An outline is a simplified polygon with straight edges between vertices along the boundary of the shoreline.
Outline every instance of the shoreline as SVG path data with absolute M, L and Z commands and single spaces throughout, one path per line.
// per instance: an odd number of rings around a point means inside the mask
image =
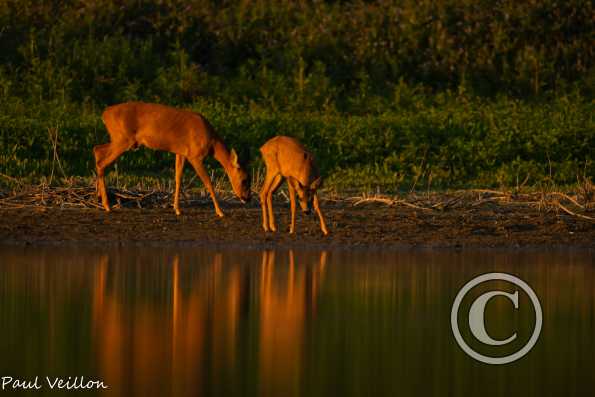
M 21 245 L 38 245 L 125 246 L 218 246 L 261 249 L 280 249 L 289 248 L 312 249 L 416 250 L 509 249 L 595 249 L 595 223 L 562 212 L 542 211 L 532 208 L 492 205 L 468 206 L 442 211 L 427 211 L 409 207 L 371 203 L 355 206 L 347 202 L 323 203 L 322 207 L 330 230 L 330 236 L 323 236 L 315 216 L 298 213 L 296 221 L 296 235 L 292 236 L 286 231 L 289 220 L 289 209 L 286 203 L 274 203 L 278 229 L 277 233 L 266 233 L 261 229 L 261 209 L 253 205 L 245 207 L 229 202 L 220 202 L 226 217 L 218 219 L 210 203 L 203 203 L 182 209 L 182 215 L 177 217 L 171 208 L 131 208 L 115 209 L 109 213 L 99 209 L 42 207 L 36 208 L 0 208 L 0 244 Z

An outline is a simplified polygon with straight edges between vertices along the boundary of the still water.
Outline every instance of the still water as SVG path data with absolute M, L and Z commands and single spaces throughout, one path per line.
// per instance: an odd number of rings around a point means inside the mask
M 0 375 L 25 380 L 38 379 L 43 388 L 33 391 L 1 391 L 2 395 L 64 395 L 45 384 L 45 377 L 82 377 L 103 382 L 109 389 L 79 391 L 80 395 L 149 396 L 302 396 L 465 396 L 469 395 L 498 396 L 592 395 L 595 385 L 595 254 L 587 251 L 484 251 L 472 252 L 436 251 L 313 251 L 138 247 L 126 248 L 1 247 L 0 252 Z M 532 350 L 516 363 L 498 366 L 483 364 L 466 355 L 455 342 L 450 325 L 451 305 L 460 288 L 475 276 L 492 271 L 511 273 L 526 281 L 537 294 L 544 315 L 541 336 Z M 520 296 L 517 310 L 507 298 L 496 297 L 485 307 L 485 327 L 492 338 L 502 340 L 517 332 L 516 340 L 504 349 L 517 350 L 527 341 L 536 320 L 527 296 Z M 464 338 L 485 355 L 497 355 L 498 349 L 474 341 L 463 318 L 460 322 Z M 513 291 L 514 287 L 496 282 L 493 286 Z M 473 297 L 463 304 L 468 313 Z

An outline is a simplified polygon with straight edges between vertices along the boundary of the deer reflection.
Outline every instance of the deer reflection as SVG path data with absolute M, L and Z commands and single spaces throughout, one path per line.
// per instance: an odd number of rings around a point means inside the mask
M 485 264 L 485 253 L 461 254 L 334 252 L 327 263 L 326 253 L 230 250 L 219 253 L 192 248 L 175 250 L 158 248 L 94 250 L 48 248 L 12 248 L 0 255 L 0 345 L 2 368 L 15 374 L 40 373 L 60 375 L 80 374 L 103 380 L 110 388 L 106 392 L 116 395 L 256 395 L 327 394 L 342 381 L 342 390 L 400 391 L 413 395 L 427 378 L 427 371 L 406 371 L 406 377 L 391 378 L 395 368 L 429 368 L 437 374 L 448 374 L 453 364 L 452 354 L 443 348 L 453 341 L 451 332 L 435 333 L 436 316 L 449 315 L 453 294 L 480 270 L 510 272 L 530 281 L 548 315 L 542 324 L 550 339 L 530 353 L 535 361 L 561 363 L 566 372 L 587 380 L 590 368 L 584 364 L 594 349 L 592 320 L 595 316 L 595 271 L 592 254 L 560 253 L 494 253 Z M 545 374 L 540 366 L 528 366 L 522 376 L 541 380 Z M 461 383 L 448 394 L 457 394 L 458 386 L 475 388 L 490 380 L 488 374 L 471 384 Z M 518 323 L 531 325 L 533 312 L 526 310 Z M 568 381 L 543 390 L 563 391 Z M 402 357 L 431 357 L 404 363 Z M 440 385 L 448 391 L 448 375 Z M 349 323 L 349 331 L 339 327 Z M 462 360 L 453 363 L 460 368 Z
M 109 391 L 131 395 L 162 394 L 187 395 L 202 390 L 212 390 L 215 384 L 225 384 L 230 374 L 237 372 L 249 355 L 255 358 L 253 352 L 239 350 L 238 346 L 258 346 L 259 374 L 258 386 L 262 393 L 281 391 L 281 386 L 292 380 L 297 380 L 300 375 L 305 323 L 311 315 L 315 315 L 317 293 L 323 278 L 327 255 L 324 251 L 316 264 L 298 263 L 292 251 L 284 255 L 271 251 L 263 252 L 260 268 L 249 261 L 242 263 L 218 253 L 213 255 L 207 263 L 198 264 L 176 255 L 166 263 L 160 263 L 157 277 L 139 278 L 139 267 L 111 264 L 107 256 L 102 256 L 93 276 L 92 309 L 93 332 L 101 376 L 110 387 Z M 165 276 L 168 282 L 156 291 L 153 286 Z M 234 385 L 227 384 L 223 390 L 229 391 Z
M 261 379 L 264 379 L 262 394 L 281 395 L 291 394 L 286 385 L 298 385 L 302 363 L 302 346 L 307 312 L 309 307 L 315 307 L 317 288 L 317 284 L 323 276 L 326 263 L 326 252 L 322 252 L 319 264 L 313 269 L 309 267 L 296 265 L 293 251 L 289 251 L 289 264 L 287 268 L 276 266 L 275 259 L 275 251 L 264 251 L 262 258 L 260 280 L 260 366 Z
M 242 267 L 234 265 L 227 267 L 223 273 L 222 254 L 215 254 L 212 262 L 203 275 L 192 280 L 188 291 L 184 292 L 183 280 L 180 276 L 180 257 L 175 257 L 173 262 L 172 297 L 172 332 L 171 336 L 172 352 L 172 380 L 173 394 L 178 395 L 191 390 L 200 390 L 202 383 L 201 375 L 205 364 L 209 364 L 218 371 L 224 372 L 231 370 L 236 358 L 236 342 L 240 301 L 248 297 L 242 293 L 241 282 Z

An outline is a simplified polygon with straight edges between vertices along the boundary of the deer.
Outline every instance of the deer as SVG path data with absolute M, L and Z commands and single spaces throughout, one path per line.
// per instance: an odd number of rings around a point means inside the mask
M 265 143 L 260 149 L 266 168 L 266 176 L 260 194 L 263 221 L 262 226 L 265 232 L 277 232 L 272 205 L 272 195 L 278 189 L 284 177 L 287 181 L 290 202 L 291 220 L 289 234 L 295 234 L 295 226 L 296 202 L 295 197 L 297 192 L 302 213 L 309 213 L 309 204 L 310 200 L 319 218 L 320 227 L 324 235 L 328 235 L 328 230 L 320 208 L 317 190 L 321 185 L 322 179 L 315 164 L 313 155 L 296 139 L 288 136 L 276 136 Z
M 103 207 L 108 213 L 110 209 L 104 177 L 105 169 L 127 151 L 143 146 L 156 150 L 167 151 L 175 154 L 175 190 L 173 207 L 177 216 L 181 214 L 179 205 L 180 189 L 185 161 L 188 160 L 203 183 L 211 197 L 217 217 L 223 217 L 224 214 L 218 204 L 210 178 L 202 161 L 211 154 L 222 166 L 228 177 L 235 195 L 244 203 L 250 200 L 250 182 L 247 172 L 241 167 L 235 150 L 228 151 L 224 143 L 204 116 L 198 113 L 158 104 L 138 102 L 127 102 L 107 107 L 101 116 L 110 137 L 110 143 L 94 146 L 93 151 L 95 159 L 97 176 L 96 185 L 97 195 L 101 197 Z

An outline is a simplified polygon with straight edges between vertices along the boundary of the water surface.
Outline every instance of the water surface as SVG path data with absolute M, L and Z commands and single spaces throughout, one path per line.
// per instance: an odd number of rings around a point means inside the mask
M 158 396 L 163 395 L 330 396 L 448 395 L 527 396 L 590 394 L 595 386 L 595 265 L 592 251 L 479 251 L 475 252 L 433 251 L 271 251 L 227 249 L 134 247 L 128 248 L 2 247 L 0 251 L 0 375 L 22 379 L 76 376 L 102 380 L 110 389 L 80 393 L 86 395 Z M 450 307 L 459 289 L 474 276 L 491 271 L 508 272 L 524 279 L 540 298 L 544 316 L 541 338 L 529 354 L 517 362 L 503 366 L 485 365 L 467 356 L 456 344 L 450 326 Z M 501 351 L 475 343 L 485 355 L 512 351 L 527 341 L 535 321 L 526 296 L 520 296 L 518 311 L 504 298 L 494 298 L 485 311 L 486 327 L 492 337 L 503 340 L 517 331 L 518 339 Z M 59 395 L 47 387 L 28 395 Z M 464 338 L 473 344 L 473 337 L 464 329 Z M 467 311 L 473 299 L 465 301 Z

